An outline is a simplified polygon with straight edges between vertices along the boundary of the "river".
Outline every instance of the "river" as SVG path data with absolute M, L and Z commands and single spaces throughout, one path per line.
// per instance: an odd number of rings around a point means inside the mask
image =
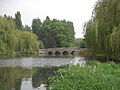
M 26 58 L 22 58 L 6 59 L 1 59 L 0 62 L 0 90 L 47 90 L 47 87 L 45 87 L 47 82 L 48 78 L 55 75 L 57 70 L 60 68 L 65 68 L 66 64 L 67 65 L 75 64 L 73 65 L 80 64 L 84 64 L 86 63 L 86 59 L 83 59 L 85 58 L 78 56 L 80 57 L 74 57 L 70 58 L 64 57 L 47 57 L 31 58 L 33 57 Z

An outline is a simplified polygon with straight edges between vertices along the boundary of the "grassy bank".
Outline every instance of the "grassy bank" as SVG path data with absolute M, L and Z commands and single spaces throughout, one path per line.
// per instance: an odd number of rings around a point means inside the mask
M 120 66 L 119 64 L 111 63 L 102 63 L 94 61 L 92 61 L 84 67 L 75 66 L 71 66 L 65 69 L 60 69 L 59 71 L 59 75 L 58 75 L 54 77 L 50 78 L 48 83 L 52 88 L 52 90 L 120 90 L 120 85 L 119 87 L 120 81 Z

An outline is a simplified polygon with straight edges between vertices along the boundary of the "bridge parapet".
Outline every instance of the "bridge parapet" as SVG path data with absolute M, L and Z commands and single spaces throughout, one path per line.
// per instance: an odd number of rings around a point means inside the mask
M 66 54 L 64 55 L 69 54 L 74 54 L 72 53 L 77 52 L 84 51 L 86 49 L 78 48 L 49 48 L 47 49 L 39 49 L 38 53 L 41 54 L 54 55 L 63 55 Z

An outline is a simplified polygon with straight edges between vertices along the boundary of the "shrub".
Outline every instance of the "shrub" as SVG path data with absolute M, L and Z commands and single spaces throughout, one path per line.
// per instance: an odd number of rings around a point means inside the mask
M 52 88 L 52 90 L 120 90 L 120 85 L 119 87 L 120 81 L 120 66 L 119 64 L 111 63 L 113 62 L 109 63 L 101 63 L 93 61 L 91 62 L 87 65 L 84 67 L 79 67 L 79 65 L 75 66 L 71 66 L 65 69 L 61 69 L 58 71 L 59 73 L 60 74 L 54 77 L 51 77 L 48 82 L 48 83 Z

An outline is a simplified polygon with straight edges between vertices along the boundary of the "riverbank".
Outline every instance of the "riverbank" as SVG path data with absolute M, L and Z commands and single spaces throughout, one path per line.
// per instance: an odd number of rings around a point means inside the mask
M 79 52 L 79 55 L 84 57 L 89 60 L 90 60 L 94 61 L 92 60 L 103 62 L 112 62 L 119 63 L 120 65 L 120 58 L 114 58 L 106 57 L 105 55 L 101 54 L 95 54 L 91 51 L 93 50 L 86 50 L 88 51 Z
M 119 87 L 120 81 L 120 65 L 118 64 L 116 64 L 112 62 L 106 63 L 101 63 L 96 61 L 92 61 L 84 67 L 80 67 L 79 65 L 75 66 L 71 66 L 65 69 L 60 69 L 59 71 L 59 75 L 58 75 L 54 77 L 50 78 L 48 83 L 52 88 L 52 90 L 120 90 L 120 85 Z

